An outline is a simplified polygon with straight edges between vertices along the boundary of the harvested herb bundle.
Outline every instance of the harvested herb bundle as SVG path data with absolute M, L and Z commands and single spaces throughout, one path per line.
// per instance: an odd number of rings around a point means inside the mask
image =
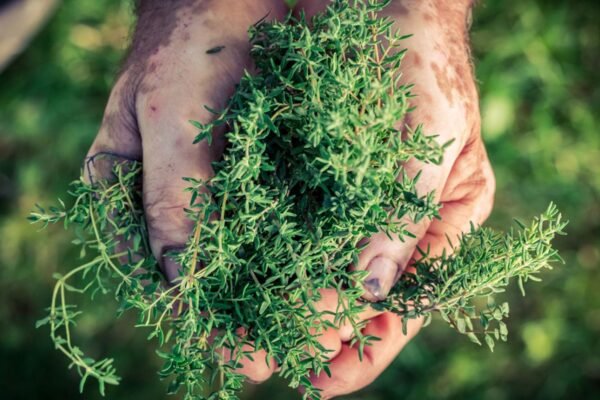
M 310 27 L 304 19 L 258 24 L 251 29 L 252 57 L 260 73 L 243 77 L 227 108 L 208 124 L 193 123 L 200 129 L 196 141 L 210 141 L 214 127 L 226 124 L 228 145 L 222 160 L 214 164 L 215 177 L 206 182 L 187 178 L 191 200 L 186 212 L 196 224 L 184 250 L 170 255 L 181 265 L 180 276 L 168 284 L 151 254 L 141 201 L 140 162 L 114 162 L 113 179 L 76 180 L 70 193 L 75 199 L 74 205 L 33 212 L 30 219 L 45 224 L 63 221 L 65 226 L 76 225 L 81 233 L 75 242 L 97 256 L 58 278 L 48 315 L 39 325 L 49 324 L 54 345 L 69 358 L 82 377 L 81 388 L 90 376 L 98 381 L 103 394 L 105 385 L 119 382 L 111 359 L 94 361 L 71 342 L 71 330 L 80 311 L 66 299 L 67 292 L 114 292 L 122 311 L 133 308 L 139 312 L 139 327 L 147 328 L 162 348 L 158 353 L 166 361 L 159 375 L 172 378 L 170 391 L 185 390 L 186 398 L 235 398 L 245 378 L 235 370 L 244 360 L 249 348 L 264 350 L 292 387 L 306 386 L 305 397 L 319 397 L 308 379 L 310 372 L 328 372 L 325 349 L 318 342 L 319 333 L 348 321 L 355 327 L 352 344 L 363 350 L 374 338 L 363 334 L 356 316 L 367 307 L 391 311 L 408 318 L 430 317 L 435 310 L 457 330 L 477 342 L 482 338 L 492 349 L 495 339 L 506 340 L 508 305 L 495 303 L 492 296 L 503 289 L 514 276 L 521 284 L 559 258 L 550 241 L 565 227 L 553 205 L 529 226 L 504 235 L 476 228 L 462 238 L 455 254 L 417 260 L 415 274 L 405 273 L 385 301 L 374 304 L 361 301 L 365 271 L 348 271 L 361 250 L 360 241 L 379 231 L 402 238 L 411 235 L 403 221 L 439 217 L 433 193 L 416 193 L 416 180 L 405 175 L 403 164 L 412 158 L 439 164 L 445 148 L 418 128 L 403 135 L 396 127 L 409 111 L 410 86 L 399 84 L 404 39 L 392 30 L 392 20 L 376 17 L 384 5 L 376 1 L 353 3 L 335 1 L 326 12 L 313 18 Z M 340 302 L 334 317 L 315 308 L 324 288 L 335 288 Z M 487 296 L 487 306 L 479 309 L 473 299 Z M 84 286 L 75 288 L 72 283 L 75 276 L 83 276 Z M 206 389 L 217 381 L 218 390 L 207 395 Z M 224 358 L 223 348 L 231 349 L 232 360 Z

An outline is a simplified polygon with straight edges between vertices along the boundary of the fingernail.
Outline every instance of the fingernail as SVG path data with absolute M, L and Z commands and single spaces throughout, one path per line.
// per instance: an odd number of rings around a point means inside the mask
M 399 268 L 398 264 L 390 259 L 380 256 L 372 259 L 366 269 L 370 272 L 364 282 L 364 287 L 377 301 L 381 301 L 386 298 L 394 283 L 395 278 Z
M 176 279 L 180 277 L 182 273 L 182 266 L 176 261 L 174 259 L 178 253 L 182 251 L 182 249 L 169 249 L 163 253 L 162 260 L 162 266 L 163 272 L 169 283 L 173 283 Z
M 85 159 L 85 168 L 86 178 L 93 186 L 97 180 L 107 180 L 112 181 L 116 179 L 114 172 L 114 169 L 117 164 L 129 164 L 124 166 L 126 172 L 129 168 L 136 160 L 136 159 L 120 154 L 103 151 L 89 156 Z

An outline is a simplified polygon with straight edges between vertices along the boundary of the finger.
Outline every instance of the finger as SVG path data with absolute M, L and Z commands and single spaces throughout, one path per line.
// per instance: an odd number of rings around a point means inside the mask
M 322 321 L 327 321 L 335 326 L 336 333 L 339 344 L 350 341 L 354 336 L 356 329 L 360 329 L 364 321 L 367 321 L 381 314 L 383 312 L 375 310 L 367 304 L 364 304 L 364 309 L 355 316 L 353 321 L 346 319 L 340 321 L 336 321 L 336 316 L 339 316 L 347 307 L 347 303 L 341 302 L 336 289 L 329 288 L 320 290 L 321 299 L 315 303 L 314 308 L 317 312 L 323 313 Z M 333 343 L 335 347 L 333 350 L 337 351 L 338 343 Z M 338 353 L 332 353 L 334 356 Z M 326 345 L 325 348 L 329 349 Z
M 353 331 L 352 325 L 348 322 L 344 322 L 339 328 L 333 328 L 329 326 L 311 327 L 310 333 L 318 344 L 309 346 L 306 351 L 313 356 L 318 355 L 324 361 L 328 361 L 337 357 L 341 350 L 343 343 L 351 339 Z M 256 350 L 250 342 L 249 344 L 243 344 L 242 351 L 250 354 L 243 355 L 239 361 L 241 365 L 236 371 L 247 376 L 252 383 L 260 383 L 267 379 L 273 374 L 277 367 L 275 360 L 267 358 L 267 353 L 263 349 Z M 323 320 L 334 324 L 334 315 L 340 311 L 339 298 L 335 289 L 320 289 L 321 298 L 315 305 L 315 310 L 320 313 L 324 313 Z M 359 315 L 356 322 L 367 320 L 381 313 L 368 307 Z M 228 349 L 221 349 L 225 361 L 229 361 L 236 353 Z M 236 333 L 241 338 L 245 337 L 245 330 L 241 328 Z
M 273 358 L 269 358 L 265 349 L 256 349 L 252 343 L 247 343 L 243 345 L 241 350 L 243 354 L 238 361 L 239 365 L 236 369 L 237 372 L 246 376 L 251 383 L 260 383 L 266 381 L 277 369 L 277 363 Z M 342 346 L 342 342 L 336 330 L 331 328 L 319 329 L 313 327 L 310 332 L 317 341 L 320 348 L 313 346 L 307 349 L 308 353 L 314 356 L 318 353 L 323 361 L 328 361 L 335 358 L 339 353 Z M 221 352 L 224 362 L 228 362 L 238 356 L 238 351 L 222 347 Z M 244 337 L 244 329 L 238 329 L 238 337 Z
M 236 365 L 235 372 L 242 374 L 252 383 L 260 383 L 268 379 L 273 373 L 277 369 L 277 365 L 274 359 L 268 357 L 267 352 L 263 349 L 256 349 L 255 344 L 247 339 L 247 332 L 245 328 L 238 328 L 236 331 L 236 338 L 237 342 L 232 343 L 224 337 L 219 335 L 219 333 L 215 328 L 208 339 L 208 343 L 212 346 L 217 346 L 216 354 L 219 358 L 218 363 L 229 363 L 235 360 Z M 219 340 L 219 344 L 215 345 L 215 340 Z
M 261 383 L 269 379 L 277 368 L 275 360 L 271 358 L 269 359 L 266 351 L 261 349 L 257 351 L 252 344 L 244 344 L 241 350 L 243 354 L 238 361 L 239 366 L 235 370 L 236 372 L 246 376 L 249 382 L 256 384 Z M 222 351 L 223 361 L 226 363 L 238 357 L 235 351 L 225 348 L 220 351 Z
M 358 345 L 343 344 L 339 355 L 329 363 L 330 376 L 323 372 L 317 376 L 313 375 L 310 380 L 314 387 L 321 389 L 323 398 L 328 399 L 353 392 L 368 385 L 391 363 L 398 353 L 416 334 L 422 325 L 422 319 L 408 321 L 406 336 L 402 330 L 402 319 L 394 314 L 387 312 L 369 321 L 364 330 L 364 335 L 372 335 L 381 339 L 364 348 L 362 362 L 359 356 Z
M 312 337 L 316 339 L 320 347 L 310 345 L 307 350 L 308 354 L 313 357 L 317 356 L 324 361 L 328 361 L 335 358 L 340 352 L 342 345 L 342 340 L 337 330 L 332 328 L 324 328 L 318 329 L 315 327 L 311 327 L 309 331 Z
M 97 135 L 86 156 L 82 170 L 82 180 L 90 185 L 98 185 L 102 180 L 112 184 L 117 180 L 113 173 L 115 165 L 130 161 L 140 161 L 142 155 L 141 142 L 134 114 L 132 105 L 128 96 L 128 76 L 126 72 L 117 81 L 111 93 L 105 110 L 102 124 Z M 120 235 L 113 251 L 121 253 L 133 248 L 133 237 Z M 144 255 L 133 252 L 119 259 L 124 264 L 139 261 Z M 138 274 L 145 272 L 139 269 L 134 273 Z
M 246 376 L 251 383 L 260 383 L 265 381 L 271 377 L 273 373 L 277 370 L 278 366 L 274 359 L 268 357 L 267 352 L 263 349 L 255 349 L 252 343 L 247 343 L 242 346 L 242 351 L 243 355 L 239 355 L 238 365 L 236 372 Z M 312 346 L 305 350 L 311 355 L 316 357 L 317 353 L 323 361 L 328 361 L 335 358 L 340 352 L 342 347 L 342 342 L 336 330 L 331 328 L 319 329 L 311 328 L 311 333 L 318 343 L 320 347 Z M 221 352 L 224 362 L 228 362 L 238 357 L 237 351 L 225 348 L 221 348 Z
M 111 179 L 114 163 L 126 160 L 141 160 L 142 154 L 142 147 L 132 102 L 128 95 L 128 76 L 126 72 L 117 81 L 109 98 L 104 114 L 103 121 L 97 135 L 86 156 L 83 168 L 83 179 L 90 184 L 99 179 Z
M 183 248 L 195 223 L 185 215 L 184 207 L 189 206 L 190 193 L 183 191 L 190 185 L 181 178 L 187 177 L 205 181 L 214 176 L 211 163 L 220 157 L 223 147 L 222 131 L 214 132 L 213 144 L 209 146 L 206 140 L 193 146 L 194 139 L 198 132 L 188 121 L 193 120 L 206 124 L 215 117 L 204 106 L 217 110 L 223 109 L 245 69 L 251 68 L 247 28 L 262 18 L 283 18 L 285 11 L 282 2 L 272 0 L 259 2 L 211 2 L 210 7 L 198 10 L 195 17 L 205 21 L 197 26 L 185 24 L 175 29 L 173 36 L 185 38 L 190 45 L 161 47 L 147 61 L 151 68 L 140 84 L 140 92 L 136 106 L 143 145 L 144 171 L 144 204 L 152 251 L 163 267 L 167 278 L 171 281 L 180 275 L 180 266 L 170 257 L 164 256 L 167 251 Z

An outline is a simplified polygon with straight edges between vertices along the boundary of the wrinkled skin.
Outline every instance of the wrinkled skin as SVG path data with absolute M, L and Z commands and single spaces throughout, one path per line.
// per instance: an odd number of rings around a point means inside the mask
M 189 201 L 183 176 L 205 179 L 212 177 L 211 162 L 219 158 L 223 149 L 223 132 L 214 132 L 214 144 L 209 147 L 205 141 L 196 145 L 191 144 L 197 132 L 187 121 L 192 119 L 207 123 L 212 116 L 203 106 L 222 109 L 245 69 L 252 70 L 246 28 L 263 18 L 283 20 L 289 10 L 282 0 L 141 0 L 139 8 L 139 19 L 128 58 L 110 96 L 101 128 L 87 156 L 107 151 L 125 158 L 144 160 L 144 202 L 153 253 L 161 261 L 168 279 L 177 275 L 177 265 L 162 256 L 166 250 L 183 247 L 192 227 L 183 210 Z M 384 13 L 393 19 L 401 33 L 414 35 L 405 41 L 408 52 L 403 65 L 403 82 L 415 83 L 413 104 L 416 108 L 402 124 L 413 127 L 423 123 L 425 132 L 438 134 L 440 143 L 455 140 L 447 149 L 441 166 L 423 164 L 415 160 L 404 166 L 412 174 L 422 171 L 417 190 L 424 193 L 434 190 L 442 205 L 441 220 L 424 221 L 410 228 L 417 238 L 404 241 L 391 240 L 381 233 L 371 237 L 355 268 L 369 270 L 379 292 L 366 293 L 365 298 L 374 301 L 381 299 L 417 255 L 416 246 L 436 254 L 449 247 L 446 236 L 453 240 L 472 224 L 481 224 L 491 211 L 495 186 L 492 170 L 481 139 L 478 97 L 469 56 L 467 25 L 471 5 L 469 0 L 446 1 L 442 0 L 394 0 Z M 350 347 L 351 329 L 347 326 L 327 330 L 319 339 L 330 351 L 332 376 L 312 376 L 312 382 L 329 398 L 359 390 L 373 381 L 390 363 L 421 327 L 421 320 L 409 320 L 407 336 L 402 333 L 400 318 L 392 314 L 367 311 L 361 317 L 369 321 L 363 332 L 382 339 L 365 349 L 365 358 L 360 363 L 357 349 Z M 260 382 L 269 378 L 276 368 L 273 362 L 267 365 L 262 351 L 243 364 L 242 372 L 252 381 Z M 324 8 L 328 0 L 300 0 L 294 12 L 304 11 L 310 16 Z M 333 309 L 337 303 L 334 291 L 324 290 L 320 308 Z M 219 52 L 206 53 L 217 46 L 224 46 Z

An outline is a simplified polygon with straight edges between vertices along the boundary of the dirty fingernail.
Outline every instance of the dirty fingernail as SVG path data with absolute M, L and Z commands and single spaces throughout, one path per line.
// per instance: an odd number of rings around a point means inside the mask
M 386 298 L 394 283 L 394 280 L 399 269 L 398 264 L 390 259 L 380 256 L 372 259 L 366 269 L 370 272 L 363 283 L 365 288 L 377 301 L 381 301 Z

